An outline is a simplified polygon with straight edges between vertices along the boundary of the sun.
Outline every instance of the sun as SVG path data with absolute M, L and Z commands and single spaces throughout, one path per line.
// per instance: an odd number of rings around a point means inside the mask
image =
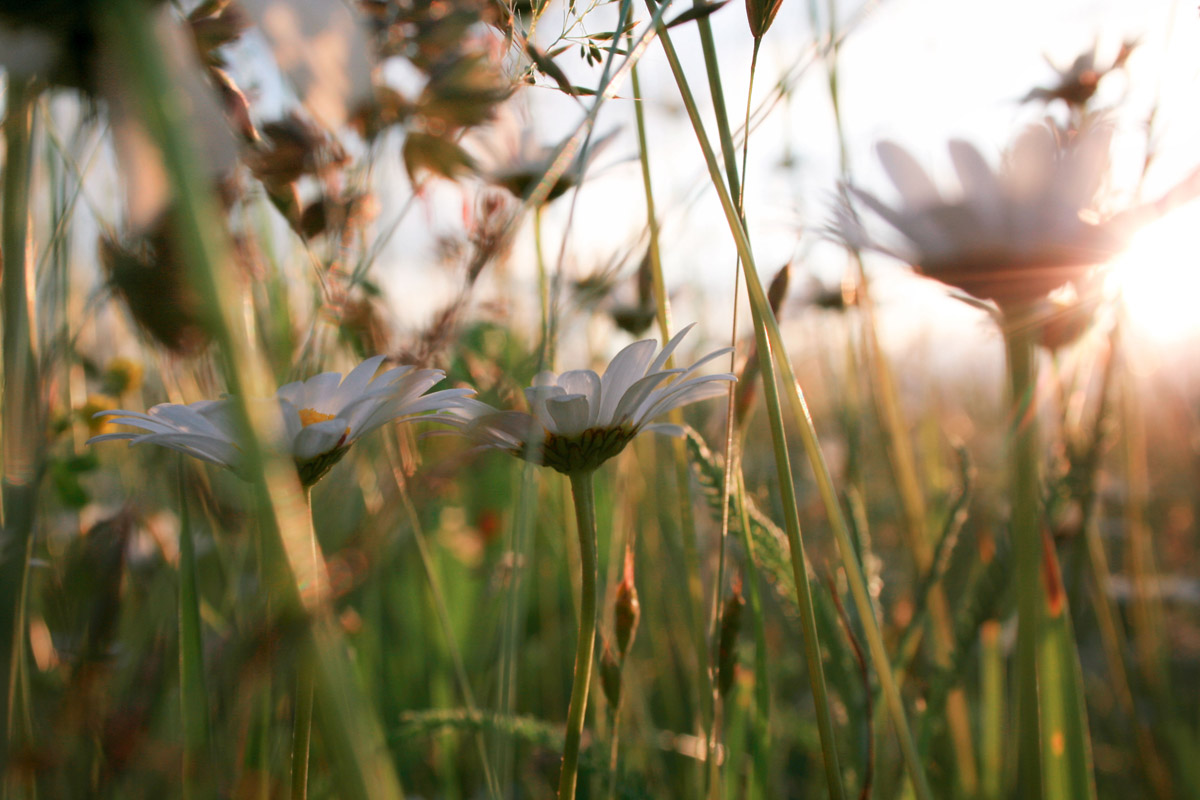
M 1176 342 L 1200 332 L 1200 203 L 1193 203 L 1149 224 L 1132 237 L 1128 249 L 1110 264 L 1113 283 L 1123 298 L 1131 323 L 1152 340 L 1165 344 Z

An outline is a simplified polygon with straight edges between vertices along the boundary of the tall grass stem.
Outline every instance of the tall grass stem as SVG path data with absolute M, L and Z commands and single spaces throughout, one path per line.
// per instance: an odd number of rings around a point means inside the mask
M 254 346 L 235 298 L 242 297 L 229 272 L 228 245 L 218 225 L 219 215 L 210 186 L 204 178 L 155 25 L 162 19 L 135 0 L 114 0 L 95 18 L 105 45 L 116 59 L 122 85 L 131 93 L 152 141 L 158 146 L 174 198 L 172 209 L 176 235 L 206 315 L 205 320 L 216 344 L 240 428 L 239 444 L 259 507 L 264 539 L 271 549 L 267 563 L 275 575 L 269 586 L 280 602 L 281 611 L 307 613 L 296 582 L 309 583 L 324 567 L 319 559 L 314 563 L 305 529 L 305 501 L 293 463 L 265 449 L 253 424 L 249 396 L 269 396 L 273 391 L 272 371 Z M 347 658 L 340 630 L 327 619 L 328 609 L 317 608 L 302 643 L 315 662 L 317 715 L 329 725 L 323 738 L 341 778 L 343 795 L 355 798 L 392 798 L 404 795 L 383 742 L 378 720 L 365 704 Z
M 33 111 L 38 95 L 35 82 L 9 70 L 4 130 L 5 156 L 0 244 L 3 255 L 2 293 L 3 311 L 3 480 L 2 484 L 3 526 L 0 536 L 0 726 L 0 776 L 5 774 L 16 728 L 19 688 L 24 667 L 27 624 L 25 605 L 38 484 L 42 468 L 40 389 L 35 351 L 32 298 L 34 290 L 29 233 L 29 202 L 33 136 Z
M 195 542 L 187 496 L 187 465 L 182 454 L 179 459 L 178 478 L 180 518 L 179 581 L 179 602 L 178 611 L 181 720 L 184 740 L 181 783 L 185 796 L 193 796 L 192 781 L 202 785 L 208 782 L 204 766 L 211 757 L 212 732 L 203 655 L 203 632 L 201 620 Z
M 883 640 L 837 495 L 806 404 L 786 353 L 782 337 L 759 276 L 745 230 L 737 216 L 736 208 L 722 182 L 718 166 L 685 75 L 665 26 L 659 25 L 659 36 L 704 156 L 709 173 L 744 264 L 760 352 L 769 356 L 773 348 L 781 371 L 782 384 L 816 478 L 819 492 L 835 536 L 853 597 L 862 620 L 872 659 L 917 797 L 923 800 L 931 797 L 927 776 L 915 744 Z M 768 393 L 768 410 L 772 425 L 782 431 L 781 409 L 776 398 L 774 406 Z M 834 745 L 822 736 L 822 749 L 828 759 L 827 748 Z M 764 386 L 771 383 L 766 368 L 768 359 L 764 358 Z M 823 701 L 818 698 L 818 709 Z

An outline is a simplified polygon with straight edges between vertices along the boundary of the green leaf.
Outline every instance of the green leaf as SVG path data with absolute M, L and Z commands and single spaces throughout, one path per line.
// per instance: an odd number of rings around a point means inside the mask
M 719 2 L 701 2 L 697 3 L 691 8 L 683 12 L 666 24 L 666 28 L 670 28 L 704 18 L 706 18 L 725 5 L 729 0 L 719 0 Z
M 457 143 L 425 133 L 415 132 L 408 134 L 403 147 L 403 158 L 406 170 L 413 181 L 422 169 L 452 180 L 474 168 L 474 161 Z
M 553 79 L 564 92 L 573 96 L 577 95 L 576 87 L 573 87 L 566 75 L 551 58 L 540 51 L 531 42 L 526 41 L 526 50 L 539 72 Z

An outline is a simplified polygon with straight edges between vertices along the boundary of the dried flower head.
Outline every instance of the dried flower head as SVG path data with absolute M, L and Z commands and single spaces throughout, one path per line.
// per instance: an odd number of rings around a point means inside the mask
M 1122 43 L 1117 54 L 1108 66 L 1097 66 L 1097 46 L 1080 54 L 1067 69 L 1062 69 L 1051 63 L 1051 67 L 1057 74 L 1058 80 L 1054 85 L 1047 87 L 1035 87 L 1023 98 L 1023 102 L 1038 101 L 1048 103 L 1054 100 L 1061 100 L 1073 109 L 1082 109 L 1091 99 L 1103 78 L 1111 72 L 1123 69 L 1128 58 L 1137 46 L 1137 40 L 1127 40 Z
M 617 454 L 642 430 L 679 434 L 677 425 L 652 424 L 652 420 L 674 409 L 721 394 L 735 377 L 729 373 L 698 375 L 699 367 L 729 352 L 729 347 L 714 351 L 687 368 L 665 369 L 666 363 L 692 325 L 677 333 L 656 357 L 656 340 L 641 340 L 624 348 L 610 363 L 602 377 L 592 370 L 573 370 L 557 375 L 551 372 L 540 373 L 525 391 L 531 413 L 498 410 L 477 401 L 464 401 L 461 409 L 464 433 L 481 444 L 495 447 L 553 468 L 565 474 L 579 474 L 592 471 Z
M 294 458 L 303 486 L 312 486 L 340 460 L 356 440 L 387 423 L 421 418 L 440 419 L 472 390 L 452 389 L 426 394 L 427 390 L 445 377 L 441 370 L 399 366 L 376 375 L 384 357 L 375 355 L 363 362 L 344 377 L 339 373 L 329 372 L 279 388 L 275 399 L 281 416 L 287 450 Z M 109 422 L 139 428 L 141 433 L 126 432 L 106 434 L 89 439 L 89 444 L 112 440 L 129 440 L 131 444 L 153 443 L 238 471 L 243 467 L 233 401 L 225 398 L 183 405 L 167 403 L 154 406 L 146 413 L 122 410 L 100 411 L 96 417 L 113 417 Z
M 1038 301 L 1065 284 L 1083 279 L 1094 267 L 1107 261 L 1122 247 L 1124 238 L 1118 226 L 1095 220 L 1093 201 L 1107 167 L 1111 130 L 1095 125 L 1069 136 L 1043 125 L 1029 128 L 1015 143 L 997 174 L 974 146 L 962 141 L 952 141 L 948 147 L 962 187 L 961 197 L 947 199 L 910 154 L 890 141 L 878 145 L 879 158 L 903 201 L 893 208 L 871 194 L 852 187 L 853 195 L 906 238 L 907 244 L 893 250 L 871 238 L 850 208 L 840 209 L 839 234 L 852 245 L 884 251 L 913 264 L 919 272 L 982 300 L 993 300 L 1005 313 Z

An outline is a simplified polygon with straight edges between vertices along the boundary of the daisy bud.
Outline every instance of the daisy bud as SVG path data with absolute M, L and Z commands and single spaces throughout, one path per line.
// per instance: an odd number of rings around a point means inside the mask
M 600 659 L 600 674 L 602 690 L 609 705 L 614 709 L 619 707 L 622 684 L 622 665 L 613 653 L 608 641 L 604 641 L 602 653 Z
M 742 613 L 746 604 L 739 585 L 735 585 L 732 593 L 725 602 L 721 617 L 719 631 L 718 674 L 718 691 L 722 697 L 728 694 L 736 674 L 737 667 L 736 654 L 736 642 L 740 629 Z
M 614 603 L 614 624 L 619 656 L 623 662 L 636 634 L 640 616 L 640 606 L 634 581 L 634 559 L 632 547 L 626 546 L 624 577 L 616 588 Z

